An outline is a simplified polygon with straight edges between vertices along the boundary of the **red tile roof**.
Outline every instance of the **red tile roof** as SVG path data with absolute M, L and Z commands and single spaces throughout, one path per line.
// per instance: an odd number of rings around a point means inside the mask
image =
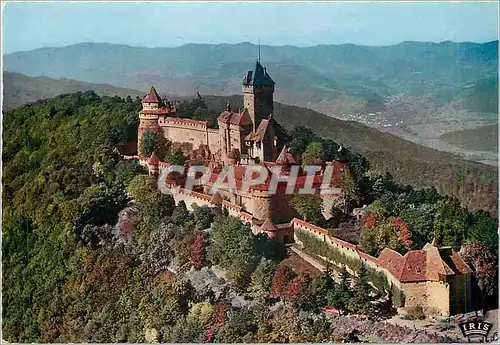
M 222 205 L 223 201 L 223 199 L 219 193 L 217 192 L 214 194 L 213 194 L 210 200 L 210 203 L 213 204 L 218 205 Z
M 263 224 L 261 226 L 261 230 L 265 231 L 274 232 L 272 231 L 277 231 L 278 229 L 274 223 L 272 221 L 270 217 L 267 217 Z
M 276 161 L 277 164 L 296 164 L 296 160 L 295 159 L 291 153 L 289 147 L 285 145 L 281 151 Z
M 156 154 L 155 155 L 154 151 L 148 160 L 147 164 L 152 165 L 157 165 L 161 162 L 160 161 Z
M 226 110 L 218 117 L 218 121 L 220 121 L 224 123 L 232 124 L 240 126 L 245 126 L 252 125 L 252 122 L 247 109 L 243 110 L 238 113 Z
M 408 282 L 423 281 L 427 280 L 426 267 L 427 269 L 426 260 L 426 252 L 423 250 L 411 250 L 406 253 L 403 257 L 404 260 L 403 263 L 400 277 L 398 278 L 400 282 Z
M 444 281 L 446 276 L 458 274 L 467 274 L 473 272 L 453 249 L 439 249 L 436 247 L 428 244 L 421 250 L 412 250 L 408 252 L 403 256 L 393 250 L 386 248 L 382 251 L 377 261 L 379 265 L 385 268 L 390 272 L 401 282 L 434 281 Z
M 457 252 L 451 248 L 440 248 L 439 251 L 442 258 L 453 271 L 459 273 L 464 274 L 468 274 L 473 272 L 467 264 L 463 260 Z
M 255 131 L 248 134 L 245 138 L 245 140 L 258 142 L 262 142 L 264 140 L 265 134 L 266 133 L 269 122 L 269 120 L 267 119 L 262 119 L 258 127 Z
M 213 198 L 209 195 L 192 191 L 191 194 L 194 197 L 202 199 L 208 201 L 209 201 Z
M 148 93 L 142 100 L 143 103 L 161 103 L 163 102 L 161 98 L 154 87 L 155 86 L 151 86 L 150 90 Z
M 434 281 L 440 281 L 443 276 L 449 275 L 454 273 L 447 264 L 443 261 L 438 248 L 435 246 L 430 245 L 423 247 L 427 254 L 425 263 L 427 266 L 427 279 Z

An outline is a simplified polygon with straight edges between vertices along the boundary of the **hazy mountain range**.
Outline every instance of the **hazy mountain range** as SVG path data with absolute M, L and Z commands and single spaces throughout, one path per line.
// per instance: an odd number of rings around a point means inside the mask
M 337 118 L 358 121 L 423 145 L 464 155 L 469 159 L 496 164 L 496 142 L 489 140 L 481 145 L 457 145 L 447 140 L 445 133 L 489 126 L 498 122 L 498 40 L 483 44 L 446 42 L 438 43 L 404 42 L 393 46 L 371 47 L 348 44 L 342 45 L 324 45 L 309 47 L 279 46 L 261 46 L 261 60 L 277 84 L 275 99 L 280 102 L 310 108 Z M 91 83 L 104 83 L 135 90 L 146 90 L 153 82 L 161 92 L 183 96 L 196 94 L 231 95 L 241 93 L 241 81 L 245 71 L 251 69 L 258 55 L 258 47 L 249 43 L 212 45 L 204 44 L 190 44 L 175 48 L 148 48 L 100 43 L 83 43 L 60 48 L 46 48 L 4 55 L 4 70 L 34 76 L 46 76 L 54 78 L 68 78 Z

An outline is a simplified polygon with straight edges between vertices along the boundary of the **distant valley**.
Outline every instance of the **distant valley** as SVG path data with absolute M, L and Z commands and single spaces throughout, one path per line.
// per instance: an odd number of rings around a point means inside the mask
M 304 48 L 289 46 L 262 46 L 262 61 L 277 84 L 275 99 L 279 102 L 309 108 L 336 118 L 356 121 L 426 146 L 459 154 L 465 158 L 496 165 L 496 143 L 489 141 L 480 146 L 463 144 L 457 145 L 455 141 L 446 140 L 446 133 L 498 124 L 498 40 L 483 44 L 446 42 L 438 43 L 404 42 L 393 46 L 375 47 L 352 45 L 323 45 Z M 147 48 L 99 43 L 84 43 L 60 48 L 46 48 L 4 55 L 4 67 L 6 71 L 21 73 L 34 77 L 68 78 L 91 83 L 110 84 L 125 88 L 116 94 L 131 92 L 125 90 L 146 90 L 153 82 L 162 93 L 190 96 L 198 93 L 227 96 L 240 93 L 241 79 L 245 71 L 251 68 L 257 57 L 258 47 L 250 43 L 210 45 L 204 44 L 190 44 L 175 48 Z M 78 89 L 68 84 L 66 93 Z

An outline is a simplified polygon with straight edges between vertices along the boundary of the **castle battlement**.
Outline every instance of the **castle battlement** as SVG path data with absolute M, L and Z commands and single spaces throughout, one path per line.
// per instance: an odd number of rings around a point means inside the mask
M 160 126 L 179 126 L 179 127 L 183 126 L 202 130 L 207 130 L 208 122 L 206 121 L 199 121 L 190 119 L 182 118 L 166 117 L 168 118 L 159 118 L 158 122 Z

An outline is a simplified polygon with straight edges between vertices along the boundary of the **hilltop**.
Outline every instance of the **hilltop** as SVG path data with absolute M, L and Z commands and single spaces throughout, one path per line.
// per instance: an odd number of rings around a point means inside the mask
M 294 126 L 303 126 L 311 128 L 316 134 L 350 147 L 366 156 L 374 168 L 382 172 L 389 171 L 399 183 L 410 184 L 417 188 L 434 186 L 442 193 L 457 196 L 467 206 L 471 209 L 484 209 L 496 214 L 497 204 L 497 171 L 494 167 L 465 160 L 458 156 L 419 145 L 390 134 L 381 132 L 357 122 L 339 120 L 313 110 L 300 107 L 287 105 L 276 102 L 274 116 L 287 130 L 291 130 Z M 5 73 L 12 78 L 4 78 L 4 100 L 17 98 L 10 93 L 13 89 L 19 94 L 27 93 L 31 88 L 30 95 L 34 98 L 46 98 L 69 92 L 65 87 L 67 83 L 78 85 L 84 90 L 91 90 L 95 85 L 74 81 L 64 81 L 45 78 L 33 78 Z M 231 96 L 202 96 L 210 109 L 217 113 L 221 111 L 229 100 L 234 107 L 242 106 L 242 99 L 240 95 Z M 117 88 L 109 88 L 110 94 L 115 90 L 127 94 L 128 90 Z M 52 86 L 45 89 L 41 87 L 40 80 Z M 186 97 L 168 97 L 172 100 L 182 100 Z M 17 84 L 8 84 L 14 80 Z M 141 94 L 140 91 L 130 90 L 135 92 Z
M 262 63 L 271 71 L 278 88 L 274 98 L 279 102 L 309 108 L 336 118 L 357 121 L 426 146 L 461 154 L 470 153 L 439 139 L 443 133 L 496 124 L 498 115 L 498 40 L 482 44 L 467 42 L 456 43 L 447 41 L 439 43 L 405 42 L 393 46 L 372 47 L 349 44 L 305 47 L 283 46 L 262 46 Z M 101 43 L 83 43 L 59 48 L 46 48 L 4 55 L 5 70 L 33 76 L 46 76 L 54 78 L 69 78 L 92 83 L 108 83 L 127 88 L 145 90 L 153 83 L 165 93 L 187 96 L 199 93 L 227 96 L 240 93 L 242 73 L 257 59 L 258 47 L 250 43 L 230 44 L 189 44 L 174 48 L 149 48 Z M 491 161 L 495 158 L 474 152 L 467 157 L 481 161 Z

